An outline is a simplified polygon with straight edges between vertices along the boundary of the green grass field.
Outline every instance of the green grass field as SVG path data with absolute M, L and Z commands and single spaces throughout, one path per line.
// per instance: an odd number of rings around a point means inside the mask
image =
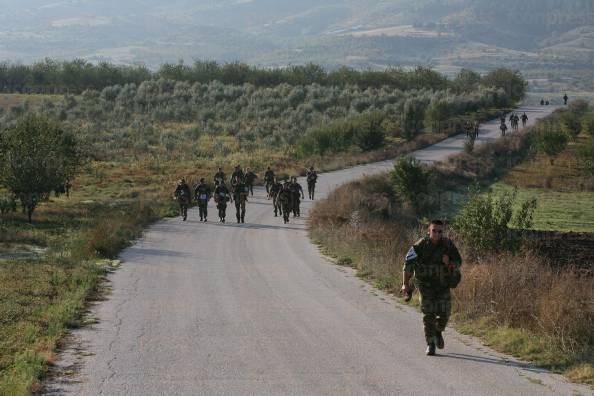
M 518 199 L 515 205 L 519 207 L 520 203 L 525 201 L 534 197 L 537 199 L 537 207 L 534 213 L 533 229 L 538 230 L 555 231 L 594 232 L 594 192 L 567 192 L 553 191 L 549 189 L 523 188 L 518 188 Z M 505 182 L 498 182 L 491 186 L 493 192 L 497 195 L 507 191 L 511 191 L 515 188 Z

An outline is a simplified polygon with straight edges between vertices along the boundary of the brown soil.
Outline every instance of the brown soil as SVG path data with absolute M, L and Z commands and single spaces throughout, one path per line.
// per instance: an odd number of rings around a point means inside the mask
M 540 231 L 528 234 L 531 247 L 542 256 L 550 260 L 553 265 L 574 265 L 594 274 L 594 233 L 579 233 L 571 232 L 567 233 L 548 231 Z

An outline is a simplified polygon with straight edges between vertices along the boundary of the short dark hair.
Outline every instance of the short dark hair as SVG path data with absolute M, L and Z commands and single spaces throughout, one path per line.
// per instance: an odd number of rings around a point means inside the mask
M 442 226 L 444 225 L 443 221 L 438 219 L 434 219 L 430 221 L 429 226 L 431 225 L 435 225 Z

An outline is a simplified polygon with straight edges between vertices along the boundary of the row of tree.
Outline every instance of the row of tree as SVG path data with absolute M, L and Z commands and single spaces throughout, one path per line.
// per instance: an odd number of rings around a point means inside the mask
M 370 114 L 380 114 L 390 127 L 386 133 L 398 134 L 410 140 L 425 126 L 439 125 L 438 132 L 451 117 L 484 109 L 509 106 L 514 102 L 503 89 L 489 88 L 477 85 L 471 93 L 457 93 L 453 90 L 435 90 L 431 89 L 403 91 L 388 87 L 363 89 L 355 85 L 340 87 L 313 84 L 302 86 L 283 84 L 270 88 L 254 86 L 250 84 L 238 85 L 223 84 L 217 81 L 206 83 L 192 83 L 160 79 L 146 81 L 137 86 L 133 84 L 110 86 L 99 91 L 87 90 L 80 96 L 67 95 L 59 102 L 45 101 L 41 106 L 42 112 L 75 126 L 94 148 L 94 152 L 113 152 L 136 150 L 152 151 L 164 148 L 169 152 L 192 147 L 201 134 L 213 136 L 233 136 L 246 146 L 256 144 L 273 148 L 296 145 L 304 136 L 318 136 L 309 142 L 320 146 L 314 149 L 308 148 L 304 152 L 319 153 L 327 151 L 322 142 L 334 127 L 344 144 L 332 144 L 329 150 L 333 151 L 355 142 L 348 132 L 360 126 L 360 117 Z M 18 108 L 4 114 L 4 121 L 8 122 L 26 112 L 28 108 Z M 358 145 L 363 149 L 376 148 L 376 144 L 361 141 Z M 184 133 L 175 130 L 178 124 L 193 125 Z M 163 125 L 173 126 L 164 130 Z
M 116 65 L 105 62 L 93 64 L 85 60 L 59 61 L 47 59 L 29 65 L 5 62 L 0 63 L 0 91 L 6 92 L 35 93 L 70 93 L 79 94 L 88 89 L 101 90 L 109 86 L 132 84 L 139 85 L 144 81 L 162 79 L 195 83 L 206 83 L 217 81 L 227 85 L 238 85 L 249 84 L 259 87 L 273 87 L 283 84 L 298 86 L 314 84 L 341 87 L 353 85 L 363 88 L 380 88 L 386 86 L 402 90 L 421 89 L 470 89 L 479 84 L 507 89 L 514 90 L 516 82 L 513 77 L 518 73 L 500 68 L 484 76 L 464 70 L 457 79 L 451 80 L 436 71 L 422 67 L 411 70 L 394 67 L 379 71 L 373 70 L 356 70 L 345 66 L 334 70 L 327 70 L 317 64 L 298 65 L 281 68 L 264 69 L 238 62 L 220 64 L 213 61 L 196 61 L 191 66 L 182 62 L 164 64 L 154 72 L 142 65 L 132 66 Z M 524 86 L 518 83 L 519 95 L 523 95 Z

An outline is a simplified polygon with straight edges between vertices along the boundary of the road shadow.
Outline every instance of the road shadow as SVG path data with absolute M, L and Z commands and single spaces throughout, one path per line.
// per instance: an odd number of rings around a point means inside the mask
M 282 230 L 298 230 L 302 231 L 306 230 L 305 225 L 291 225 L 291 223 L 284 225 L 271 225 L 251 223 L 243 223 L 227 222 L 223 223 L 219 222 L 209 222 L 204 224 L 206 224 L 210 226 L 227 227 L 247 229 L 259 229 Z
M 549 370 L 544 369 L 536 367 L 533 365 L 525 363 L 497 358 L 492 358 L 459 353 L 447 353 L 445 354 L 438 354 L 435 356 L 442 358 L 447 358 L 470 361 L 479 363 L 492 364 L 511 367 L 518 368 L 532 372 L 537 373 L 549 373 Z
M 136 247 L 137 246 L 133 246 L 126 249 L 124 253 L 126 254 L 134 254 L 140 256 L 160 256 L 177 257 L 181 257 L 186 258 L 192 256 L 191 254 L 177 251 L 162 249 L 153 249 L 140 246 Z

